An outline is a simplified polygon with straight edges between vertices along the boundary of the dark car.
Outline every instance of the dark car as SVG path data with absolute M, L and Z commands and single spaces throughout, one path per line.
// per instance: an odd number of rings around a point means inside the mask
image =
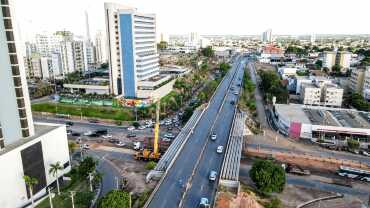
M 106 129 L 99 129 L 95 131 L 95 133 L 101 136 L 101 135 L 105 135 L 108 134 L 108 130 Z
M 233 106 L 235 103 L 235 101 L 233 100 L 230 102 Z
M 81 133 L 76 132 L 72 132 L 72 134 L 70 135 L 77 137 L 81 136 Z
M 69 127 L 74 125 L 74 123 L 72 122 L 66 122 L 66 126 Z
M 109 139 L 108 142 L 115 144 L 113 143 L 118 143 L 120 141 L 117 139 Z
M 132 133 L 130 133 L 126 136 L 129 137 L 127 138 L 136 137 L 136 134 Z
M 88 121 L 91 123 L 98 123 L 100 122 L 96 119 L 89 119 Z

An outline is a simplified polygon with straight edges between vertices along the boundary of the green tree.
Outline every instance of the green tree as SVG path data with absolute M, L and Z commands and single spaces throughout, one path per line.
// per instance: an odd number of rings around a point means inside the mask
M 263 207 L 268 208 L 283 208 L 283 204 L 282 203 L 278 198 L 274 197 L 275 198 L 272 198 L 270 202 L 264 205 L 266 206 Z
M 358 141 L 354 139 L 349 139 L 347 140 L 348 148 L 353 150 L 358 149 L 360 148 L 360 144 L 359 141 Z
M 219 68 L 221 72 L 222 76 L 225 76 L 228 71 L 231 67 L 228 63 L 221 63 L 219 67 Z
M 157 163 L 153 161 L 150 161 L 146 163 L 145 167 L 147 170 L 151 170 L 154 169 Z
M 315 65 L 317 69 L 321 69 L 323 64 L 322 60 L 317 60 L 315 63 Z
M 23 178 L 28 188 L 30 194 L 31 202 L 32 205 L 30 206 L 33 208 L 34 206 L 33 191 L 33 187 L 38 184 L 38 180 L 35 178 L 25 175 L 24 174 Z
M 117 190 L 112 190 L 99 200 L 98 207 L 99 208 L 131 208 L 131 198 L 129 193 L 123 191 Z
M 58 177 L 58 172 L 64 169 L 63 168 L 62 166 L 61 166 L 59 161 L 54 164 L 50 164 L 49 173 L 49 174 L 53 174 L 51 175 L 56 178 L 57 188 L 58 195 L 60 195 L 60 189 Z
M 163 50 L 167 48 L 168 47 L 168 43 L 165 41 L 161 41 L 161 42 L 157 44 L 157 48 L 160 50 Z
M 203 48 L 201 50 L 201 54 L 206 57 L 213 57 L 214 55 L 214 49 L 213 51 L 212 47 L 208 46 L 209 47 Z
M 285 184 L 286 179 L 285 176 L 285 172 L 282 167 L 276 164 L 269 160 L 257 160 L 253 165 L 251 170 L 250 171 L 250 176 L 252 180 L 255 184 L 258 190 L 264 193 L 280 192 L 283 191 Z
M 81 178 L 85 178 L 91 173 L 95 170 L 97 163 L 92 157 L 86 157 L 80 164 L 78 167 L 78 173 Z
M 339 65 L 335 65 L 332 67 L 332 71 L 337 73 L 340 72 L 341 68 Z

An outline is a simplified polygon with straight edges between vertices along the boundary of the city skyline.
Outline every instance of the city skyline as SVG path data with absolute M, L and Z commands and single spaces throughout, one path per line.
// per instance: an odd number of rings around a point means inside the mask
M 241 35 L 259 35 L 270 27 L 274 34 L 282 34 L 299 35 L 316 33 L 317 34 L 370 34 L 369 29 L 360 25 L 366 25 L 366 10 L 370 3 L 360 0 L 354 0 L 349 4 L 345 2 L 333 2 L 303 1 L 299 4 L 291 0 L 282 2 L 272 1 L 259 2 L 255 1 L 246 3 L 241 1 L 229 2 L 216 2 L 205 1 L 197 2 L 193 0 L 175 3 L 170 1 L 152 2 L 145 0 L 129 0 L 125 1 L 115 0 L 113 2 L 135 7 L 146 13 L 156 13 L 158 21 L 157 36 L 161 33 L 172 34 L 185 34 L 194 31 L 202 35 L 226 35 L 230 34 Z M 34 34 L 44 31 L 52 32 L 63 29 L 69 30 L 79 35 L 85 35 L 85 10 L 89 13 L 90 26 L 93 37 L 97 30 L 104 30 L 105 26 L 104 19 L 104 0 L 97 0 L 91 1 L 83 0 L 76 2 L 69 0 L 61 2 L 36 0 L 32 1 L 19 0 L 15 3 L 17 11 L 18 25 L 20 27 L 23 40 L 32 40 Z M 335 21 L 329 21 L 329 17 L 335 17 Z M 355 5 L 362 5 L 361 8 Z M 306 14 L 301 11 L 305 10 Z

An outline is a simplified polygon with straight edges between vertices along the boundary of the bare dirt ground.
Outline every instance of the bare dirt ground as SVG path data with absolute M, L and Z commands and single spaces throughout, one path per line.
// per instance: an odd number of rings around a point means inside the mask
M 220 192 L 218 195 L 217 201 L 215 207 L 218 208 L 263 208 L 263 206 L 262 205 L 258 203 L 258 200 L 256 196 L 252 193 L 241 192 L 238 196 L 235 196 L 235 195 L 228 192 Z
M 255 63 L 256 68 L 257 72 L 258 70 L 271 71 L 275 71 L 275 67 L 273 65 L 261 63 Z
M 132 159 L 125 160 L 113 158 L 106 158 L 108 159 L 114 163 L 121 171 L 122 177 L 126 179 L 128 183 L 126 189 L 134 193 L 143 193 L 149 190 L 154 189 L 156 182 L 154 182 L 146 183 L 146 176 L 149 171 L 145 168 L 145 162 L 139 161 Z

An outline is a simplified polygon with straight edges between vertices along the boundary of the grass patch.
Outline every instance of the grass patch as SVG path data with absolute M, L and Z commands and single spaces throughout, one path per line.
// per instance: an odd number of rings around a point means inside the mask
M 82 117 L 91 117 L 105 119 L 110 119 L 118 121 L 130 121 L 134 120 L 134 116 L 132 110 L 129 108 L 116 108 L 88 106 L 79 106 L 67 104 L 44 103 L 32 104 L 32 111 L 53 113 L 74 115 L 75 116 L 80 116 L 82 111 Z

